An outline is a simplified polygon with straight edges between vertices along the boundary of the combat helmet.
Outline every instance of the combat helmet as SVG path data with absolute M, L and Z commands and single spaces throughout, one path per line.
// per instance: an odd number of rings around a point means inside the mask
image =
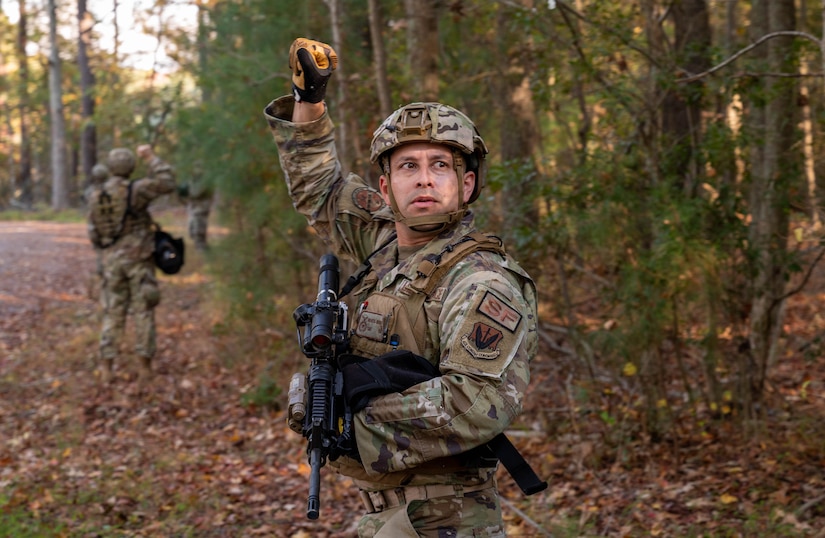
M 134 153 L 128 148 L 114 148 L 109 152 L 107 160 L 107 165 L 112 174 L 126 178 L 128 178 L 134 170 L 136 165 L 136 158 Z
M 392 210 L 396 220 L 405 224 L 415 230 L 417 226 L 425 226 L 437 224 L 443 229 L 459 221 L 467 210 L 467 206 L 478 198 L 486 180 L 486 157 L 488 150 L 475 125 L 464 113 L 450 106 L 433 102 L 419 102 L 406 105 L 392 112 L 374 132 L 370 150 L 370 160 L 374 163 L 378 163 L 391 186 L 389 155 L 396 148 L 404 144 L 416 142 L 427 142 L 445 145 L 453 149 L 453 160 L 458 182 L 459 194 L 463 189 L 463 176 L 466 171 L 473 171 L 476 177 L 474 189 L 467 202 L 462 204 L 458 211 L 446 215 L 414 217 L 407 218 L 401 214 L 390 188 L 388 189 Z
M 92 167 L 90 175 L 91 183 L 97 185 L 101 184 L 107 180 L 110 174 L 108 167 L 102 163 L 97 163 Z

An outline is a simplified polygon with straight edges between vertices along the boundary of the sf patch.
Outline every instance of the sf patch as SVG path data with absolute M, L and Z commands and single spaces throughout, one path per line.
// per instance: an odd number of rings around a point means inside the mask
M 521 314 L 509 305 L 488 291 L 483 298 L 478 308 L 478 311 L 507 329 L 511 332 L 515 332 L 521 320 Z
M 483 376 L 499 377 L 516 355 L 525 337 L 525 323 L 521 323 L 523 314 L 493 290 L 484 286 L 478 286 L 459 311 L 450 331 L 450 352 L 442 361 L 442 370 L 453 369 Z
M 353 191 L 352 196 L 353 204 L 357 207 L 370 213 L 373 213 L 383 208 L 385 204 L 383 199 L 377 191 L 367 187 L 360 187 Z

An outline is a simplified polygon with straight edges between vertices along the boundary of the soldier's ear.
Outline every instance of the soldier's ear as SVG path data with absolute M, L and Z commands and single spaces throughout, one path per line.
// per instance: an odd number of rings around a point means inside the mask
M 391 205 L 389 193 L 389 187 L 390 189 L 389 181 L 386 175 L 382 174 L 379 179 L 379 189 L 382 197 L 384 201 L 387 205 Z
M 476 179 L 476 175 L 474 171 L 465 172 L 463 180 L 463 200 L 465 204 L 468 203 L 473 193 L 475 188 Z

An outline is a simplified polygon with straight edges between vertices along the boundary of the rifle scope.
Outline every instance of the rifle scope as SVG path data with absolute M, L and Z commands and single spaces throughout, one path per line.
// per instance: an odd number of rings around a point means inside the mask
M 332 344 L 335 325 L 336 305 L 339 282 L 339 269 L 338 260 L 333 254 L 325 254 L 320 261 L 319 283 L 315 314 L 312 318 L 312 323 L 310 331 L 310 341 L 315 349 L 319 351 L 327 349 Z

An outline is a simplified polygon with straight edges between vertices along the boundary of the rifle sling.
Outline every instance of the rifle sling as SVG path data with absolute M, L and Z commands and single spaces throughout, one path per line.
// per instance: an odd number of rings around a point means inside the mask
M 548 486 L 547 482 L 540 479 L 522 455 L 505 434 L 501 433 L 489 442 L 487 444 L 495 454 L 520 488 L 527 496 L 532 495 L 541 491 L 545 490 Z

